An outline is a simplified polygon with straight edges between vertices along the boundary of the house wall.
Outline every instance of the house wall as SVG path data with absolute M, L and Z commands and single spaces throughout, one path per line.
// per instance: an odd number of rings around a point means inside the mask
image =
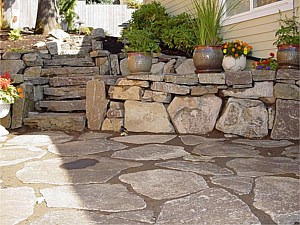
M 253 46 L 253 56 L 258 57 L 268 57 L 270 52 L 276 52 L 277 50 L 276 46 L 273 45 L 274 41 L 276 40 L 275 35 L 276 30 L 279 28 L 279 13 L 270 15 L 250 20 L 223 27 L 223 32 L 225 41 L 228 40 L 236 40 L 236 39 L 245 41 Z M 190 11 L 192 8 L 192 0 L 184 0 L 186 1 L 178 0 L 158 0 L 162 5 L 166 7 L 168 13 L 172 15 L 176 15 L 181 13 Z M 292 10 L 289 11 L 283 12 L 283 16 L 284 15 L 292 16 Z M 299 8 L 300 4 L 299 1 L 295 1 L 295 6 Z M 145 0 L 145 3 L 149 3 L 153 0 Z

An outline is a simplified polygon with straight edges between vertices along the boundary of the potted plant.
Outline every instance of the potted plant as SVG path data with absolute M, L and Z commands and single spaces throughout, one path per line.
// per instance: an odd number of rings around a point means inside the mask
M 0 118 L 3 118 L 8 115 L 8 114 L 10 110 L 10 104 L 14 103 L 15 99 L 19 98 L 20 97 L 24 97 L 23 93 L 21 88 L 17 88 L 10 83 L 12 83 L 11 80 L 10 76 L 7 72 L 2 75 L 0 75 Z M 0 136 L 6 135 L 9 133 L 1 124 L 0 127 Z
M 299 69 L 299 34 L 300 36 L 299 29 L 299 23 L 296 19 L 298 18 L 294 15 L 290 18 L 286 16 L 285 15 L 284 19 L 280 11 L 280 28 L 276 31 L 275 36 L 278 39 L 272 44 L 277 45 L 277 54 L 278 68 L 285 69 Z
M 195 73 L 215 72 L 219 72 L 223 71 L 222 64 L 223 57 L 222 50 L 222 39 L 221 32 L 222 20 L 226 13 L 234 8 L 240 1 L 230 5 L 227 1 L 209 0 L 193 0 L 193 3 L 195 11 L 194 18 L 191 20 L 193 24 L 194 28 L 194 33 L 197 40 L 193 55 L 193 59 L 196 69 Z
M 222 51 L 224 56 L 223 59 L 222 65 L 225 71 L 237 72 L 242 70 L 245 69 L 246 65 L 246 56 L 251 54 L 252 46 L 251 46 L 246 42 L 235 40 L 236 41 L 226 42 L 222 47 Z
M 152 63 L 152 56 L 154 52 L 160 52 L 159 40 L 155 37 L 151 31 L 145 28 L 143 29 L 137 29 L 133 27 L 129 27 L 124 29 L 121 36 L 125 39 L 126 43 L 123 50 L 127 53 L 128 57 L 128 67 L 131 74 L 138 74 L 149 73 L 151 69 Z

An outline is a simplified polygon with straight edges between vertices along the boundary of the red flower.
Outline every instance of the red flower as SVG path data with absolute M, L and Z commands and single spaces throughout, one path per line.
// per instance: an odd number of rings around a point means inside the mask
M 262 63 L 259 61 L 258 60 L 257 65 L 260 65 Z
M 275 55 L 272 51 L 270 54 L 271 57 L 274 57 Z

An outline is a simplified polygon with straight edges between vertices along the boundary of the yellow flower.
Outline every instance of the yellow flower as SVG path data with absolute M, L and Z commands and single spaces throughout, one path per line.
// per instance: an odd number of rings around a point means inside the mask
M 227 49 L 224 49 L 223 52 L 225 55 L 227 53 Z

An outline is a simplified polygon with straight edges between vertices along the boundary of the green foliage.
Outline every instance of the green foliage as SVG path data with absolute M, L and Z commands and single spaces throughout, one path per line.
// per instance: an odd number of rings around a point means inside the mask
M 0 26 L 1 30 L 9 30 L 10 29 L 10 25 L 8 21 L 5 19 L 1 18 L 1 28 Z
M 19 40 L 21 37 L 21 30 L 19 29 L 15 29 L 11 30 L 8 34 L 9 38 L 9 40 Z
M 299 39 L 300 35 L 299 30 L 299 22 L 295 19 L 299 18 L 295 16 L 294 15 L 290 18 L 286 16 L 283 19 L 281 12 L 280 13 L 280 18 L 279 23 L 280 21 L 280 27 L 275 34 L 275 37 L 277 37 L 277 40 L 273 43 L 274 45 L 287 44 L 299 44 Z
M 75 12 L 74 10 L 77 0 L 59 0 L 58 5 L 60 15 L 63 15 L 64 19 L 68 24 L 69 28 L 72 29 L 74 28 L 73 23 L 74 19 L 77 18 L 78 18 L 78 16 Z
M 141 8 L 142 5 L 143 4 L 135 0 L 127 0 L 127 4 L 128 8 L 135 9 L 137 9 Z
M 24 52 L 27 50 L 23 47 L 19 47 L 21 48 L 12 48 L 8 49 L 8 51 L 13 52 L 20 52 L 18 53 L 23 52 Z
M 170 48 L 172 49 L 176 49 L 180 50 L 184 52 L 190 52 L 193 50 L 195 42 L 195 38 L 193 29 L 193 25 L 190 18 L 189 14 L 185 13 L 183 13 L 176 16 L 170 16 L 166 19 L 162 25 L 161 37 L 161 41 Z
M 149 52 L 153 53 L 154 52 L 159 52 L 160 50 L 159 41 L 160 40 L 155 37 L 151 31 L 145 28 L 143 29 L 137 29 L 133 27 L 129 27 L 129 28 L 123 30 L 122 35 L 124 39 L 129 42 L 125 45 L 125 52 L 145 52 L 143 53 Z
M 82 34 L 89 35 L 87 36 L 91 35 L 91 33 L 93 29 L 93 27 L 80 27 L 79 29 L 79 33 Z
M 113 0 L 86 0 L 86 4 L 112 4 L 113 2 Z

